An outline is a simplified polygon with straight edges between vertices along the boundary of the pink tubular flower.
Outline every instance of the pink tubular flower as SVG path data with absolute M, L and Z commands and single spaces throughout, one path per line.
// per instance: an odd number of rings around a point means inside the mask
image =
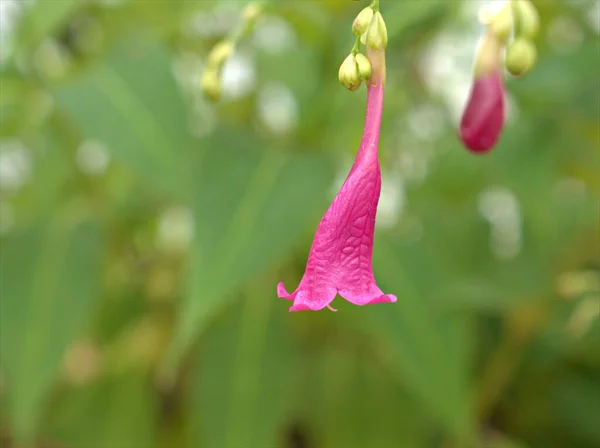
M 499 59 L 500 45 L 495 37 L 490 32 L 485 38 L 478 55 L 478 59 L 476 63 L 475 78 L 460 124 L 460 137 L 465 146 L 470 150 L 477 153 L 483 153 L 491 150 L 498 141 L 504 124 L 504 84 Z
M 373 67 L 373 74 L 368 89 L 366 120 L 362 140 L 354 163 L 346 180 L 318 226 L 309 255 L 304 275 L 297 289 L 292 294 L 288 293 L 282 283 L 277 284 L 278 297 L 294 301 L 290 311 L 332 309 L 329 304 L 338 293 L 347 300 L 356 305 L 364 305 L 385 302 L 394 302 L 398 299 L 394 295 L 384 294 L 375 283 L 372 267 L 372 256 L 375 220 L 381 185 L 381 177 L 378 156 L 378 144 L 382 111 L 385 74 L 385 61 L 383 51 L 372 51 L 369 58 Z

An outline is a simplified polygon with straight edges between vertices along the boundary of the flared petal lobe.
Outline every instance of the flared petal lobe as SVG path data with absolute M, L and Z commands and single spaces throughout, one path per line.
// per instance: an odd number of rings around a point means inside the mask
M 497 143 L 504 124 L 504 86 L 502 77 L 498 70 L 475 79 L 468 100 L 460 125 L 460 137 L 467 148 L 475 152 L 485 152 L 489 150 Z
M 295 302 L 289 311 L 318 310 L 325 308 L 335 297 L 338 293 L 347 300 L 357 305 L 396 301 L 396 296 L 384 294 L 376 285 L 372 268 L 372 257 L 375 221 L 381 186 L 381 177 L 377 149 L 383 97 L 383 88 L 379 86 L 369 88 L 367 115 L 363 139 L 354 164 L 346 180 L 318 226 L 309 255 L 304 275 L 297 289 L 292 293 L 288 293 L 281 282 L 277 288 L 278 296 Z

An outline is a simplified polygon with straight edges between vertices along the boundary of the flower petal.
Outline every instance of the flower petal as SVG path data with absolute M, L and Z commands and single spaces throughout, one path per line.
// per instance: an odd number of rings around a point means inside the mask
M 337 291 L 333 288 L 329 287 L 318 290 L 302 289 L 300 287 L 292 294 L 294 302 L 293 306 L 289 308 L 289 312 L 296 311 L 309 310 L 316 311 L 320 310 L 328 306 L 331 301 L 335 298 Z
M 346 290 L 340 290 L 339 293 L 343 298 L 356 305 L 362 306 L 364 305 L 382 303 L 392 303 L 397 301 L 397 296 L 390 294 L 385 294 L 373 283 L 368 291 L 361 292 Z
M 293 294 L 288 293 L 285 287 L 283 282 L 279 282 L 277 286 L 277 294 L 279 298 L 281 298 L 289 300 L 294 300 L 294 298 L 296 294 L 296 292 L 292 293 Z
M 470 92 L 466 107 L 463 114 L 460 125 L 460 137 L 467 148 L 474 152 L 482 153 L 490 150 L 495 146 L 499 139 L 504 123 L 504 87 L 501 75 L 498 71 L 491 74 L 483 76 L 475 80 Z

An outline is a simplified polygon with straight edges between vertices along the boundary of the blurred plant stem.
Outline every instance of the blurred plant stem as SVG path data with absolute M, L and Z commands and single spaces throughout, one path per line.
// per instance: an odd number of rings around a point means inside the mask
M 240 24 L 224 39 L 215 45 L 208 56 L 208 62 L 201 79 L 200 83 L 204 92 L 211 100 L 216 101 L 220 99 L 222 83 L 221 79 L 223 66 L 230 57 L 242 39 L 252 33 L 259 18 L 268 2 L 264 0 L 249 2 L 242 11 Z
M 475 389 L 475 409 L 478 420 L 482 425 L 488 420 L 510 382 L 524 355 L 527 347 L 543 325 L 546 319 L 546 311 L 541 305 L 531 305 L 513 310 L 505 319 L 503 333 L 497 348 L 488 361 L 481 376 L 481 380 Z

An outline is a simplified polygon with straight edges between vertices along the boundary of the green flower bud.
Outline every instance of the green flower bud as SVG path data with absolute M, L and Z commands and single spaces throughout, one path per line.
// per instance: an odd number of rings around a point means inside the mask
M 263 8 L 261 4 L 257 2 L 247 4 L 242 13 L 242 19 L 246 22 L 254 23 L 262 12 Z
M 362 81 L 360 76 L 358 67 L 355 56 L 351 53 L 343 62 L 340 67 L 338 76 L 340 83 L 350 91 L 354 91 L 358 89 Z
M 496 14 L 491 18 L 488 25 L 490 30 L 494 33 L 499 41 L 503 43 L 507 42 L 512 34 L 513 28 L 513 19 L 512 10 L 510 5 L 507 1 L 507 4 Z
M 511 43 L 506 52 L 505 65 L 508 71 L 514 76 L 520 76 L 530 71 L 536 62 L 537 52 L 535 45 L 527 39 L 523 38 L 519 38 Z
M 208 65 L 211 67 L 218 67 L 222 65 L 231 55 L 233 51 L 233 46 L 230 42 L 226 41 L 222 41 L 215 45 L 209 54 L 208 59 Z
M 388 39 L 386 26 L 382 16 L 380 12 L 375 12 L 370 22 L 369 27 L 367 31 L 366 44 L 369 47 L 374 50 L 380 50 L 386 48 Z
M 519 15 L 519 36 L 534 40 L 539 32 L 540 20 L 538 12 L 534 5 L 528 0 L 518 0 L 517 5 L 517 12 Z
M 367 30 L 370 22 L 373 16 L 373 10 L 369 7 L 365 7 L 356 17 L 353 22 L 352 26 L 352 30 L 353 34 L 358 35 L 363 35 Z
M 218 71 L 213 69 L 209 69 L 204 72 L 201 79 L 201 85 L 202 89 L 208 98 L 214 101 L 218 100 L 220 96 L 221 90 L 221 83 Z
M 372 71 L 371 64 L 369 60 L 365 55 L 359 53 L 355 55 L 355 59 L 359 74 L 361 80 L 366 80 L 370 79 Z

